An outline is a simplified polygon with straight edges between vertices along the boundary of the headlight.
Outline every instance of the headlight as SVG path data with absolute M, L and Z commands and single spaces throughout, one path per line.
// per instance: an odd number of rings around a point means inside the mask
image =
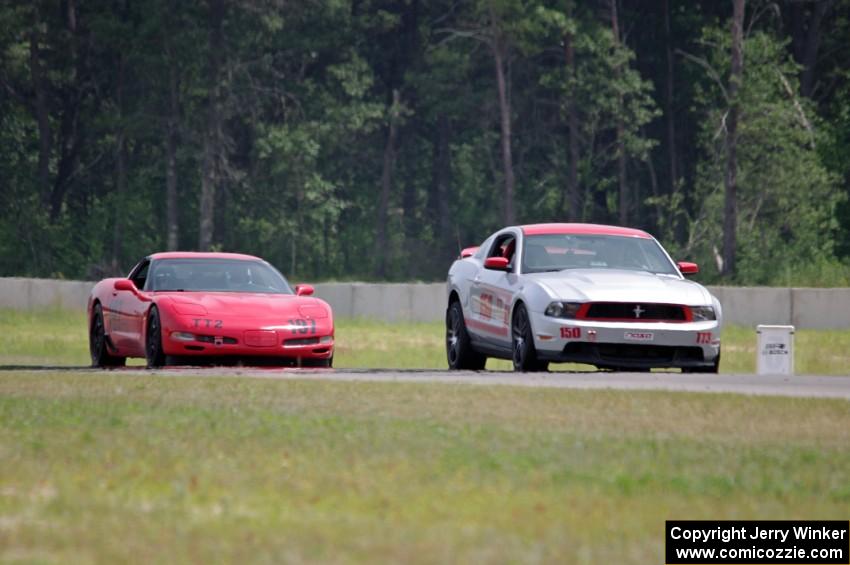
M 301 317 L 309 319 L 322 319 L 328 317 L 328 310 L 321 306 L 314 306 L 299 306 L 299 312 Z
M 185 315 L 198 315 L 203 316 L 207 315 L 207 311 L 205 307 L 200 304 L 181 302 L 174 302 L 174 309 L 178 314 Z
M 692 317 L 693 321 L 703 321 L 716 320 L 716 315 L 714 310 L 712 306 L 697 306 L 691 307 Z
M 546 309 L 544 313 L 548 316 L 561 318 L 574 319 L 582 304 L 573 302 L 552 302 Z
M 194 334 L 183 332 L 172 332 L 171 335 L 172 339 L 183 341 L 193 341 L 197 338 Z

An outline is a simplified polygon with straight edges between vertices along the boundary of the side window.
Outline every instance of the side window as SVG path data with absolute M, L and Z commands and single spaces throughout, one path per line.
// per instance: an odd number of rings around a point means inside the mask
M 129 278 L 132 280 L 138 289 L 144 290 L 147 279 L 150 264 L 150 260 L 144 260 L 132 271 Z
M 509 269 L 513 271 L 514 262 L 514 258 L 516 255 L 516 237 L 512 234 L 506 234 L 496 238 L 487 256 L 488 257 L 503 257 L 509 260 Z

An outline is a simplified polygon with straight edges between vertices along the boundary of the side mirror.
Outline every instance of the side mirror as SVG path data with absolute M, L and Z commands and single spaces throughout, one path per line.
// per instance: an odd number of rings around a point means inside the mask
M 692 262 L 687 262 L 681 261 L 676 264 L 683 275 L 690 275 L 699 273 L 699 268 L 697 264 Z
M 479 247 L 480 246 L 475 246 L 471 247 L 468 247 L 461 250 L 460 257 L 462 259 L 467 258 L 473 255 L 478 251 Z
M 300 284 L 295 286 L 295 292 L 297 296 L 308 296 L 313 295 L 314 291 L 314 286 L 307 284 Z
M 144 302 L 148 302 L 152 300 L 144 294 L 140 293 L 138 289 L 131 279 L 119 279 L 114 282 L 114 289 L 117 291 L 128 291 L 134 294 L 136 298 Z
M 138 291 L 135 285 L 132 280 L 128 279 L 119 279 L 114 282 L 114 289 L 118 291 L 127 291 L 135 293 Z
M 490 257 L 485 260 L 484 265 L 486 269 L 507 271 L 508 269 L 509 259 L 502 257 Z

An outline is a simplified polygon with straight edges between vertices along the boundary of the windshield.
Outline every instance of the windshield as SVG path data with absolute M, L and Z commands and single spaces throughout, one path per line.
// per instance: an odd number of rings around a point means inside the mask
M 525 236 L 524 241 L 522 272 L 527 273 L 558 271 L 566 269 L 586 268 L 617 269 L 644 271 L 659 274 L 679 275 L 678 272 L 658 243 L 654 239 L 604 235 L 585 235 L 548 234 Z
M 285 278 L 275 269 L 267 263 L 260 261 L 229 259 L 163 259 L 153 261 L 147 281 L 148 291 L 196 291 L 294 294 Z

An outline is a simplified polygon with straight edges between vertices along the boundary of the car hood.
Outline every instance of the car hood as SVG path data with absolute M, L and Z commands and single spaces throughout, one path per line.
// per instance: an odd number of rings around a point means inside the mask
M 639 302 L 696 305 L 711 305 L 711 297 L 707 290 L 698 283 L 669 276 L 658 275 L 643 271 L 637 271 L 605 269 L 571 269 L 558 272 L 528 274 L 529 278 L 536 281 L 549 291 L 552 298 L 585 302 Z
M 300 315 L 306 317 L 323 317 L 327 316 L 326 310 L 330 310 L 323 301 L 314 298 L 301 296 L 280 294 L 252 293 L 218 292 L 197 293 L 193 292 L 157 293 L 161 296 L 169 298 L 175 305 L 178 311 L 183 310 L 189 312 L 185 305 L 194 305 L 203 307 L 208 315 L 259 318 L 278 317 L 282 315 Z

